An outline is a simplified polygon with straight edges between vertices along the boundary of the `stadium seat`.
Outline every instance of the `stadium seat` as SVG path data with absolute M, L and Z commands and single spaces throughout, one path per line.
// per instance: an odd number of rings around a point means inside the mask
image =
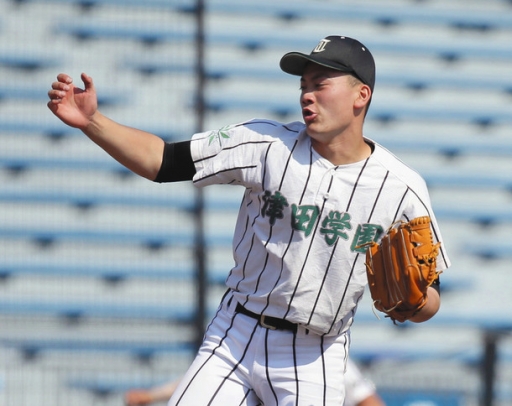
M 268 0 L 256 3 L 231 0 L 212 0 L 206 3 L 207 11 L 224 14 L 252 15 L 281 18 L 286 20 L 315 18 L 359 21 L 383 25 L 406 24 L 421 24 L 437 26 L 443 25 L 460 29 L 471 29 L 481 31 L 512 28 L 512 24 L 507 16 L 497 11 L 464 9 L 464 11 L 450 7 L 442 8 L 431 7 L 428 3 L 423 5 L 397 4 L 392 8 L 382 5 L 373 4 L 371 8 L 363 8 L 356 2 L 349 2 L 342 7 L 334 4 L 320 2 L 290 1 L 273 2 Z M 139 7 L 163 9 L 191 12 L 195 10 L 195 5 L 193 1 L 189 0 L 174 1 L 170 2 L 163 0 L 53 0 L 54 3 L 70 3 L 85 7 L 102 6 L 106 5 L 122 7 Z M 15 0 L 19 3 L 37 2 L 42 0 Z
M 60 241 L 91 242 L 104 244 L 108 243 L 113 244 L 135 244 L 144 246 L 153 249 L 158 249 L 165 246 L 182 247 L 189 247 L 193 246 L 195 237 L 193 231 L 187 232 L 183 232 L 168 230 L 130 230 L 88 229 L 66 228 L 59 227 L 58 229 L 39 227 L 27 227 L 0 227 L 0 238 L 19 239 L 23 239 L 33 241 L 43 246 L 49 245 Z M 232 234 L 222 234 L 222 230 L 220 234 L 207 236 L 206 245 L 210 247 L 223 247 L 230 246 L 232 241 Z
M 71 320 L 80 320 L 84 318 L 99 318 L 133 320 L 139 319 L 150 320 L 157 320 L 170 322 L 191 323 L 194 318 L 194 310 L 192 306 L 180 305 L 153 305 L 126 303 L 112 303 L 106 302 L 102 303 L 97 300 L 92 299 L 88 301 L 62 300 L 46 300 L 0 299 L 0 313 L 22 316 L 39 315 L 49 316 Z
M 508 60 L 512 59 L 512 52 L 505 42 L 490 43 L 483 41 L 448 41 L 440 42 L 420 39 L 408 40 L 400 37 L 393 40 L 375 38 L 368 45 L 374 53 L 388 53 L 415 56 L 432 56 L 451 61 L 459 59 L 470 58 Z M 194 40 L 194 31 L 153 25 L 131 25 L 113 24 L 100 21 L 88 21 L 70 24 L 64 23 L 58 24 L 55 28 L 56 33 L 66 34 L 82 40 L 108 38 L 138 40 L 145 43 L 173 42 L 190 42 Z M 303 34 L 299 36 L 293 32 L 288 35 L 274 33 L 258 34 L 249 32 L 239 33 L 235 36 L 228 32 L 215 31 L 207 33 L 206 40 L 208 44 L 213 45 L 219 44 L 239 47 L 251 50 L 280 48 L 293 49 L 308 49 L 312 47 L 311 39 Z
M 57 67 L 56 58 L 46 54 L 27 53 L 7 51 L 0 51 L 0 66 L 16 69 L 31 71 L 44 68 Z
M 37 338 L 20 339 L 18 338 L 14 340 L 6 339 L 0 339 L 0 345 L 20 351 L 27 358 L 33 358 L 39 354 L 49 352 L 92 352 L 115 353 L 126 353 L 134 357 L 148 359 L 163 353 L 192 353 L 193 348 L 190 342 L 143 342 L 131 341 L 109 340 L 61 339 L 55 338 L 51 339 Z
M 432 391 L 410 390 L 397 390 L 380 388 L 378 392 L 387 406 L 421 406 L 425 405 L 434 406 L 463 406 L 465 403 L 465 394 L 461 391 L 433 390 Z
M 108 282 L 117 282 L 124 281 L 128 279 L 137 279 L 163 281 L 184 281 L 193 282 L 195 275 L 195 268 L 191 265 L 178 265 L 173 263 L 164 265 L 140 264 L 110 264 L 102 264 L 96 261 L 94 264 L 57 262 L 30 260 L 4 261 L 0 262 L 0 280 L 5 280 L 8 278 L 23 275 L 38 275 L 57 276 L 71 279 L 77 277 L 99 278 Z M 227 277 L 227 267 L 217 267 L 208 270 L 209 283 L 222 285 Z

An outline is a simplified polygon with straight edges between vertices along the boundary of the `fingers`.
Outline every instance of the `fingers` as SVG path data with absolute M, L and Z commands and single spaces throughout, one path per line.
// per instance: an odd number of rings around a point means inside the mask
M 72 89 L 72 77 L 62 73 L 57 76 L 57 81 L 53 82 L 51 86 L 51 90 L 47 92 L 50 99 L 49 106 L 50 108 L 50 104 L 56 104 L 60 103 L 70 89 Z
M 92 83 L 92 78 L 85 73 L 82 73 L 81 76 L 81 78 L 84 83 L 84 85 L 89 85 L 87 84 Z
M 57 104 L 59 103 L 52 100 L 51 100 L 47 103 L 47 107 L 54 113 L 56 112 L 57 108 Z
M 91 77 L 84 73 L 82 73 L 81 76 L 81 78 L 84 84 L 85 90 L 94 90 L 94 86 L 93 81 Z
M 60 73 L 57 77 L 57 80 L 60 82 L 70 84 L 73 82 L 72 78 L 68 75 L 64 73 Z
M 66 93 L 72 88 L 68 85 L 64 84 L 60 82 L 53 82 L 52 84 L 52 88 L 49 92 L 48 90 L 48 95 L 50 99 L 50 101 L 54 102 L 58 102 L 62 100 L 66 95 Z
M 52 89 L 47 93 L 52 103 L 58 103 L 65 97 L 67 92 L 74 88 L 73 79 L 68 75 L 64 73 L 60 73 L 57 77 L 56 81 L 52 83 Z M 94 87 L 92 78 L 86 74 L 82 72 L 81 77 L 84 84 L 85 90 L 90 90 L 94 91 Z

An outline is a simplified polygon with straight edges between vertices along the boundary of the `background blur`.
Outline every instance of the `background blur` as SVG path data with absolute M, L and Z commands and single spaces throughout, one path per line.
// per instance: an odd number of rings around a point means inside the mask
M 82 134 L 60 124 L 46 107 L 47 92 L 59 71 L 69 73 L 79 85 L 81 71 L 94 77 L 103 112 L 118 121 L 152 131 L 169 140 L 187 140 L 197 128 L 213 129 L 259 116 L 287 122 L 299 120 L 299 81 L 279 71 L 278 62 L 283 53 L 294 50 L 308 53 L 324 35 L 338 34 L 358 38 L 372 51 L 377 63 L 377 86 L 364 133 L 394 152 L 425 176 L 453 265 L 442 277 L 442 311 L 428 324 L 394 326 L 387 318 L 376 319 L 366 294 L 353 327 L 352 354 L 391 405 L 432 406 L 512 405 L 512 136 L 512 3 L 504 0 L 344 1 L 314 0 L 206 0 L 204 110 L 197 109 L 198 84 L 195 0 L 0 0 L 0 406 L 122 405 L 122 392 L 133 387 L 146 387 L 179 377 L 192 359 L 197 332 L 198 283 L 196 237 L 198 217 L 193 215 L 198 194 L 189 183 L 157 185 L 130 175 Z M 211 316 L 224 290 L 222 283 L 231 266 L 230 241 L 242 189 L 234 187 L 211 187 L 204 191 L 207 287 L 206 310 Z

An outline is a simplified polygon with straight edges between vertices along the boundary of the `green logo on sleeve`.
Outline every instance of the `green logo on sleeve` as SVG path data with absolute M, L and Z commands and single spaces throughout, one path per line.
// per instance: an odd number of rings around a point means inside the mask
M 222 146 L 222 139 L 229 139 L 230 137 L 229 133 L 227 132 L 233 127 L 229 125 L 225 126 L 218 130 L 212 131 L 210 133 L 208 137 L 209 141 L 208 145 L 210 145 L 216 140 L 218 141 L 220 146 Z

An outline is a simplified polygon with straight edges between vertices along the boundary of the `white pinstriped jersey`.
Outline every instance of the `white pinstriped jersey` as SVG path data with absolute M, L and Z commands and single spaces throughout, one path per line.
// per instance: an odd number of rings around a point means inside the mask
M 286 319 L 303 326 L 319 334 L 336 335 L 348 330 L 367 281 L 364 263 L 364 249 L 360 245 L 376 239 L 394 222 L 401 219 L 407 220 L 424 215 L 430 215 L 435 239 L 440 242 L 441 237 L 425 183 L 421 177 L 388 151 L 372 141 L 375 150 L 367 160 L 351 164 L 336 166 L 316 153 L 305 131 L 305 124 L 298 122 L 284 124 L 273 121 L 255 119 L 248 122 L 225 127 L 219 130 L 197 134 L 192 138 L 191 151 L 197 172 L 194 178 L 195 185 L 226 184 L 242 185 L 246 188 L 237 222 L 233 243 L 235 265 L 227 279 L 227 283 L 240 303 L 253 312 Z M 443 246 L 437 262 L 440 270 L 449 267 L 449 260 Z

